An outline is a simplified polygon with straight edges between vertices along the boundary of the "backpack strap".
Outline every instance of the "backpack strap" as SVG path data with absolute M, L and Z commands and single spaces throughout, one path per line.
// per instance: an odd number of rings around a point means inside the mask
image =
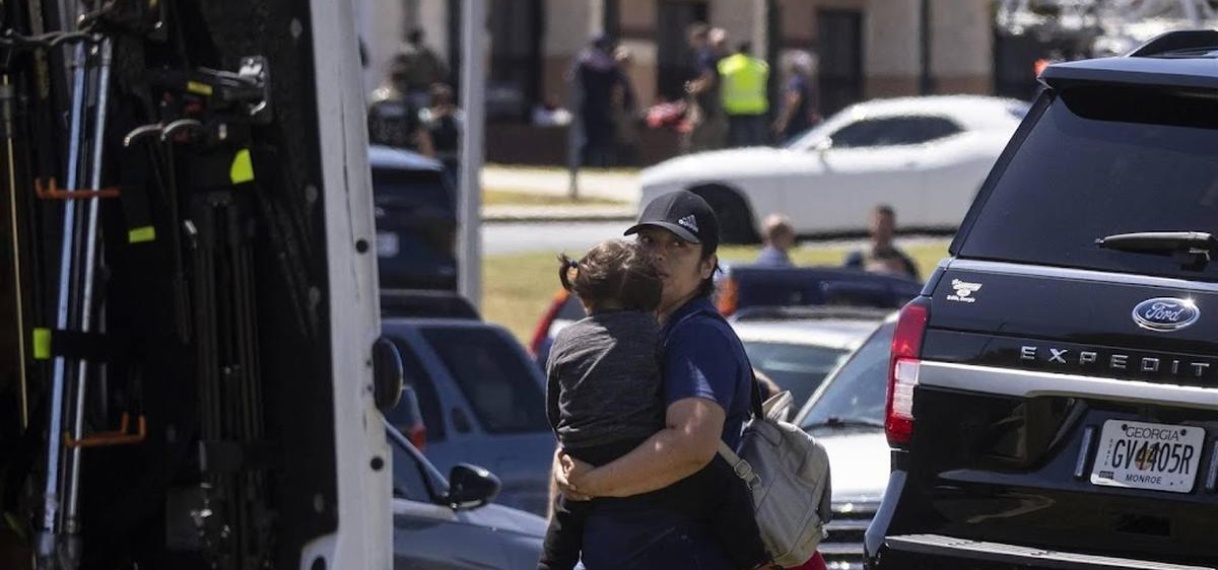
M 754 420 L 759 420 L 764 417 L 763 404 L 761 397 L 759 384 L 750 362 L 749 365 L 749 370 L 751 381 L 751 407 Z
M 718 441 L 718 452 L 728 463 L 733 469 L 737 476 L 741 478 L 751 489 L 761 483 L 760 476 L 756 474 L 752 467 L 746 460 L 742 458 L 729 446 L 721 439 Z

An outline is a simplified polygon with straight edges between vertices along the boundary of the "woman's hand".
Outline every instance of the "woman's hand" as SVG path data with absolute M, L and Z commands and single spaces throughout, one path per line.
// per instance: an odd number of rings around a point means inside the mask
M 593 467 L 589 464 L 578 461 L 564 452 L 560 451 L 555 454 L 553 469 L 554 481 L 559 491 L 566 499 L 580 501 L 590 500 L 592 497 L 581 492 L 577 485 L 572 482 L 573 476 L 576 481 L 581 481 Z
M 574 493 L 586 498 L 590 498 L 594 495 L 589 487 L 589 482 L 588 474 L 595 468 L 591 465 L 565 454 L 561 459 L 562 467 L 561 471 L 562 475 L 567 481 L 569 486 Z

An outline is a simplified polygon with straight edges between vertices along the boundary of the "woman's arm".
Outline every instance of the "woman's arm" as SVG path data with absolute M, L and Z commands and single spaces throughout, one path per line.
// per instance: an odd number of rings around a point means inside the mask
M 787 89 L 785 99 L 785 103 L 778 116 L 773 124 L 773 128 L 777 133 L 785 130 L 791 119 L 794 112 L 798 107 L 802 99 L 802 94 L 797 90 Z
M 664 488 L 698 471 L 711 462 L 717 452 L 726 416 L 724 409 L 715 401 L 697 397 L 674 401 L 666 411 L 666 427 L 627 454 L 608 464 L 589 470 L 585 464 L 566 472 L 570 490 L 583 495 L 622 497 L 635 495 Z

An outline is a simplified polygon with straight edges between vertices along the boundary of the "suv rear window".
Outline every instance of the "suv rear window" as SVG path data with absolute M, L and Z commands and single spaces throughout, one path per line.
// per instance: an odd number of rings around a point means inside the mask
M 375 205 L 383 207 L 431 207 L 446 210 L 454 210 L 453 197 L 442 171 L 434 170 L 412 170 L 392 168 L 372 167 L 371 174 Z
M 448 328 L 428 327 L 421 330 L 423 336 L 438 355 L 477 415 L 479 423 L 487 433 L 529 433 L 547 431 L 551 429 L 546 416 L 545 400 L 537 366 L 522 355 L 520 349 L 509 344 L 512 340 L 493 329 L 485 328 L 457 327 Z
M 1218 264 L 1211 264 L 1201 272 L 1185 270 L 1170 257 L 1101 249 L 1095 245 L 1095 240 L 1112 234 L 1155 231 L 1193 231 L 1218 233 L 1218 163 L 1213 152 L 1218 146 L 1218 92 L 1171 92 L 1141 88 L 1102 87 L 1069 88 L 1045 109 L 993 187 L 955 253 L 961 257 L 1209 280 L 1218 279 Z

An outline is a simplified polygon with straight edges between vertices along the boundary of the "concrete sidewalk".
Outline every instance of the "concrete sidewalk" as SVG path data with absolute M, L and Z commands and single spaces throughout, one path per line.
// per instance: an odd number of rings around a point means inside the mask
M 624 221 L 633 219 L 637 211 L 637 202 L 641 193 L 636 172 L 618 170 L 580 169 L 577 178 L 579 196 L 619 201 L 622 205 L 605 205 L 521 206 L 509 205 L 482 207 L 483 221 L 541 222 L 552 221 Z M 561 168 L 541 168 L 489 165 L 483 168 L 481 178 L 482 188 L 499 191 L 559 196 L 568 196 L 571 181 L 569 171 Z

